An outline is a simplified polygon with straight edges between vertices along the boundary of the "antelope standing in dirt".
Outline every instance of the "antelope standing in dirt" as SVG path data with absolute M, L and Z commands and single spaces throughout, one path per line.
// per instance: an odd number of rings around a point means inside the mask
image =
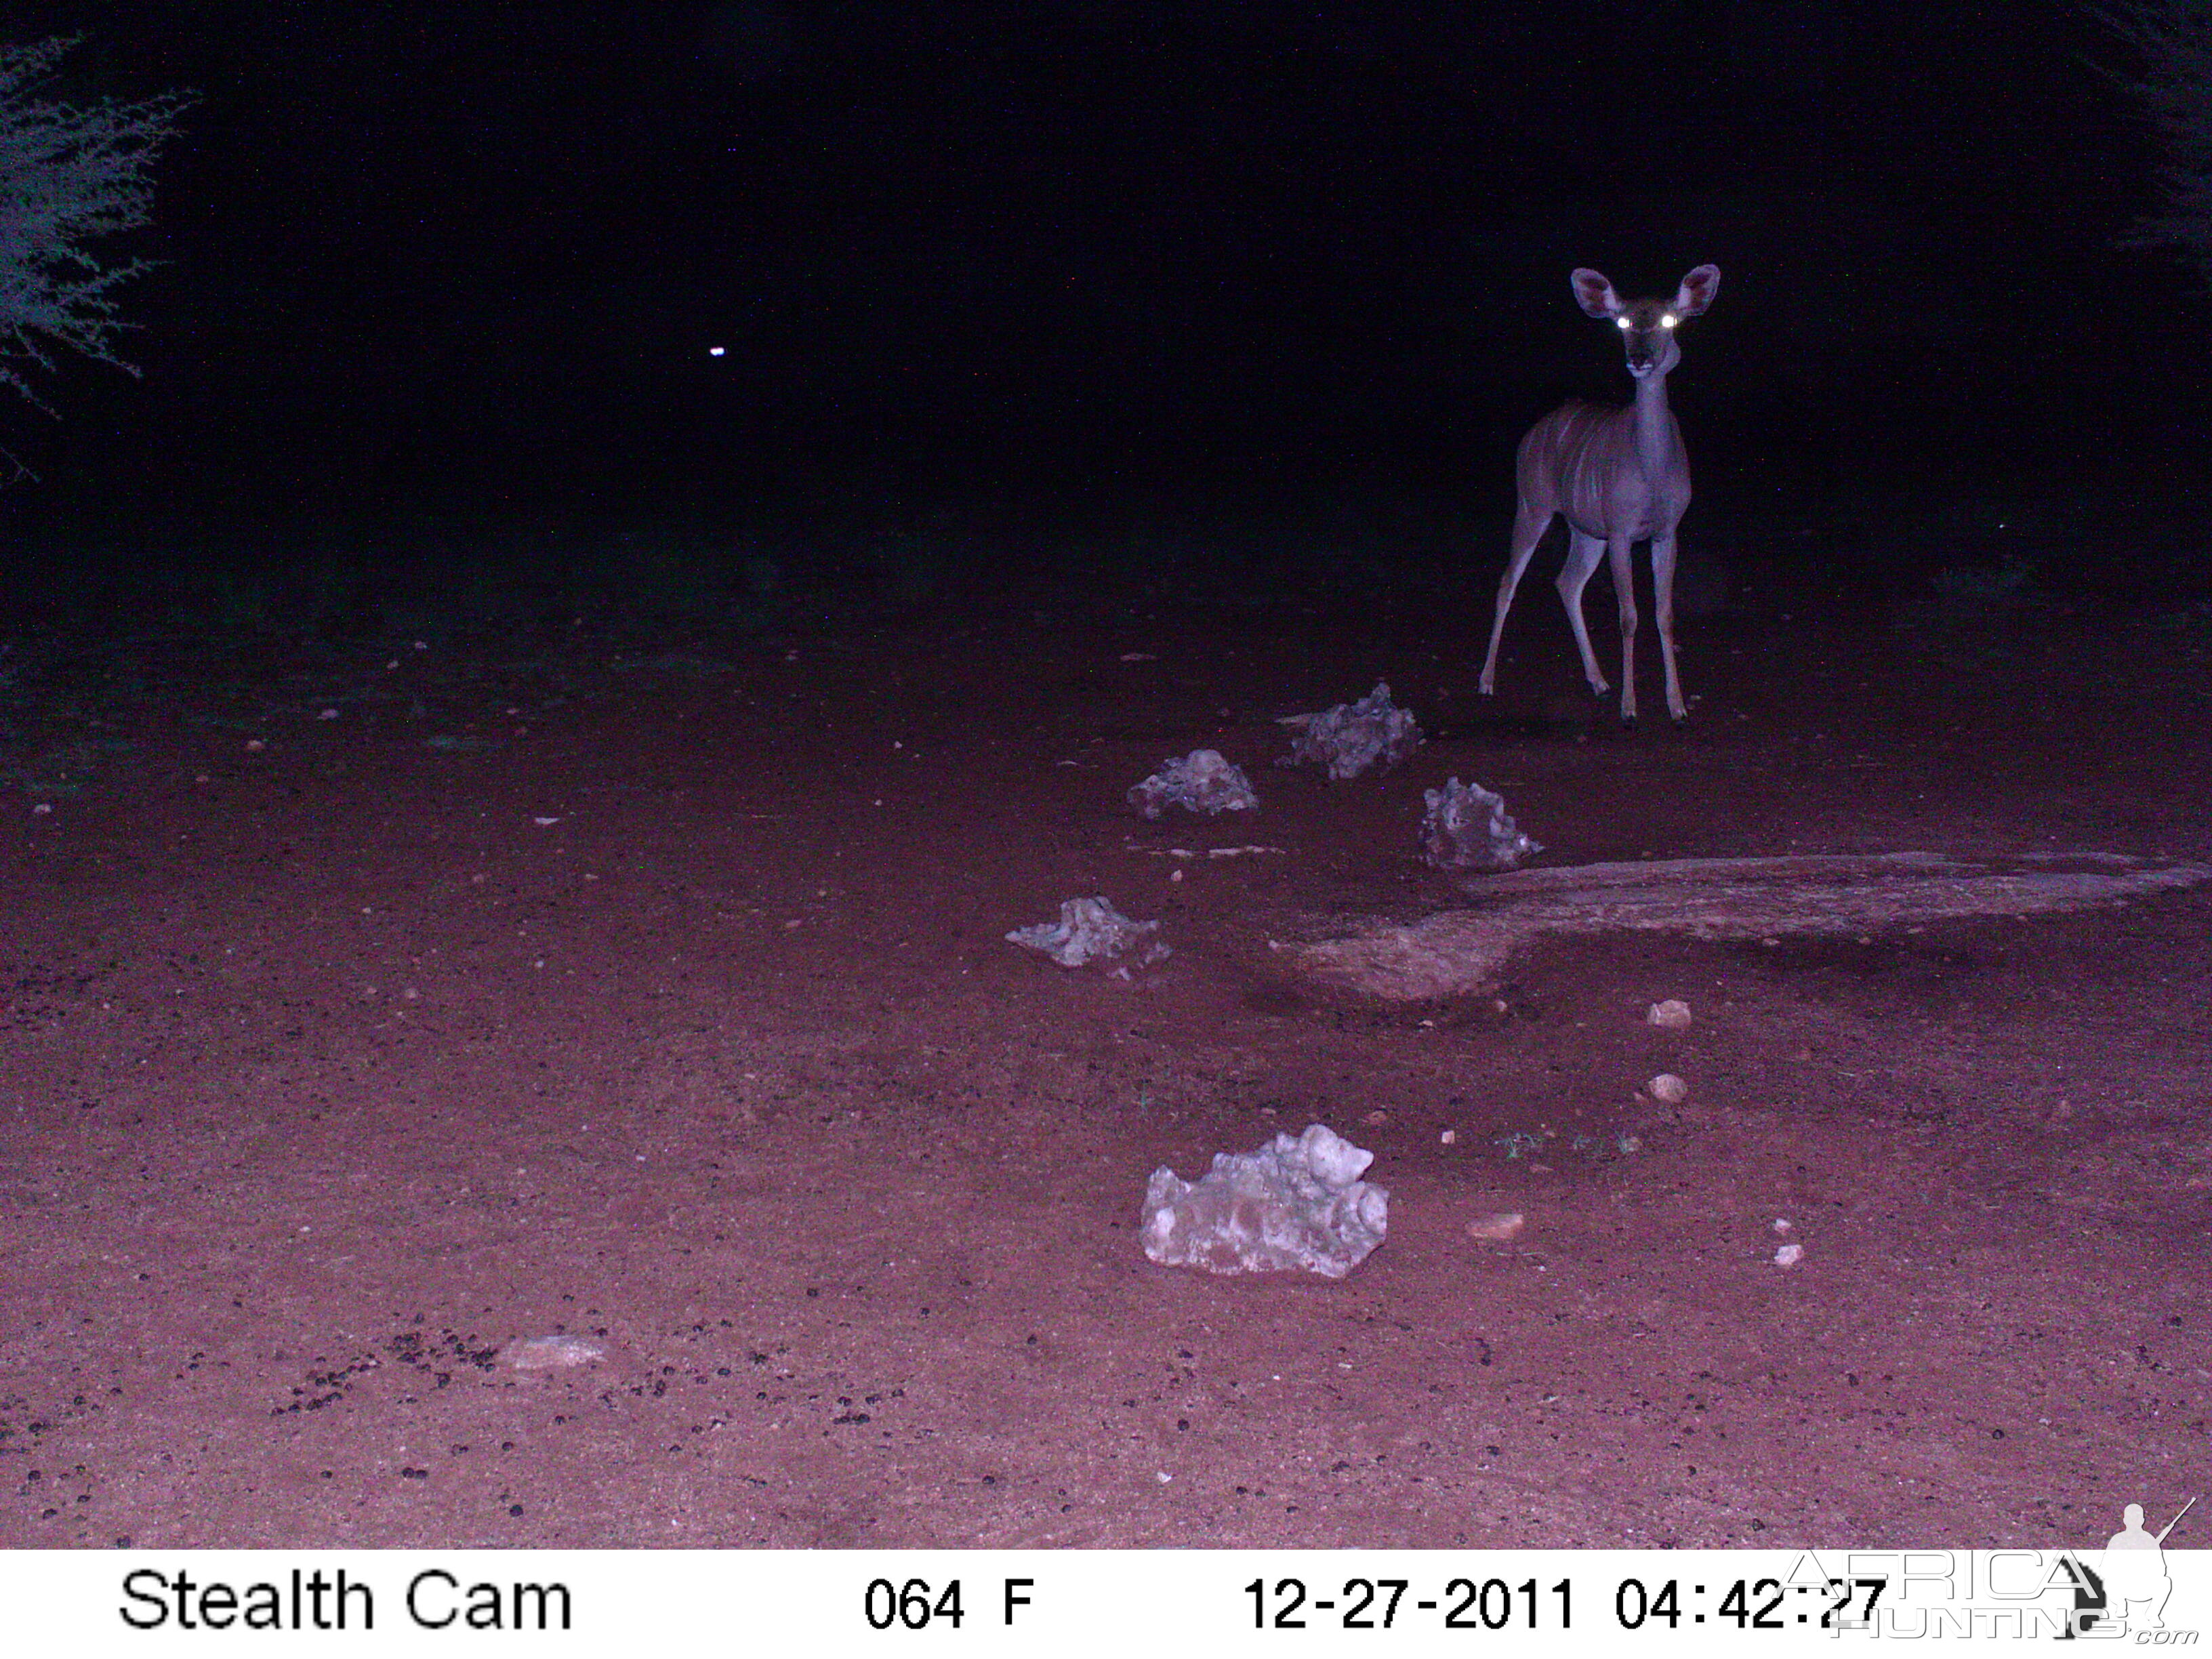
M 1604 275 L 1578 268 L 1571 278 L 1577 298 L 1586 314 L 1614 321 L 1623 334 L 1628 370 L 1636 381 L 1635 402 L 1624 408 L 1571 401 L 1537 422 L 1520 444 L 1516 467 L 1519 502 L 1479 690 L 1492 694 L 1497 658 L 1507 614 L 1521 577 L 1555 514 L 1565 514 L 1571 535 L 1568 555 L 1557 584 L 1568 614 L 1588 682 L 1598 696 L 1608 690 L 1588 635 L 1582 605 L 1583 592 L 1601 557 L 1609 556 L 1622 635 L 1621 720 L 1632 723 L 1637 716 L 1633 647 L 1638 622 L 1632 580 L 1632 544 L 1649 540 L 1668 711 L 1678 722 L 1687 715 L 1676 665 L 1672 594 L 1677 525 L 1692 497 L 1688 463 L 1679 425 L 1668 406 L 1664 380 L 1680 359 L 1674 332 L 1680 322 L 1708 310 L 1717 293 L 1721 272 L 1708 264 L 1689 271 L 1671 299 L 1622 302 Z

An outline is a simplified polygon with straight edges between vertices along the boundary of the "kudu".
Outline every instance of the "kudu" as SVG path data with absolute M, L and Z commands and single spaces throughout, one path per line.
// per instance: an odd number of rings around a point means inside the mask
M 1692 497 L 1688 463 L 1679 425 L 1668 406 L 1665 378 L 1680 360 L 1674 331 L 1681 321 L 1708 310 L 1717 293 L 1721 272 L 1708 264 L 1689 271 L 1671 299 L 1622 302 L 1604 275 L 1578 268 L 1571 278 L 1579 304 L 1590 317 L 1613 319 L 1623 334 L 1628 370 L 1637 382 L 1634 404 L 1623 408 L 1571 401 L 1537 422 L 1520 444 L 1516 467 L 1519 502 L 1479 690 L 1491 695 L 1505 619 L 1522 575 L 1555 514 L 1565 514 L 1571 535 L 1568 556 L 1557 584 L 1569 617 L 1589 684 L 1600 696 L 1607 690 L 1586 629 L 1581 597 L 1601 558 L 1608 556 L 1620 612 L 1622 655 L 1620 719 L 1632 723 L 1637 715 L 1633 646 L 1638 623 L 1631 556 L 1632 544 L 1649 540 L 1668 712 L 1678 721 L 1687 715 L 1676 666 L 1672 599 L 1676 526 Z

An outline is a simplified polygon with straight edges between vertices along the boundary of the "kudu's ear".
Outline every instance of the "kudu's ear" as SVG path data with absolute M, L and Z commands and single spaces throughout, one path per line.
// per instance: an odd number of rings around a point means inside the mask
M 1717 266 L 1708 264 L 1694 268 L 1683 279 L 1671 308 L 1678 317 L 1695 316 L 1705 311 L 1717 297 L 1721 275 Z
M 1587 268 L 1578 268 L 1572 272 L 1571 282 L 1577 301 L 1587 314 L 1594 318 L 1618 317 L 1624 309 L 1608 279 L 1601 273 Z

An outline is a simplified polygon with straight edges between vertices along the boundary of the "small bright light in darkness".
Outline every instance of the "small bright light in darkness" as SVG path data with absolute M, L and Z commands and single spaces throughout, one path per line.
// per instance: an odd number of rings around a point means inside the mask
M 725 348 L 720 346 L 709 347 L 709 356 L 719 358 L 725 355 Z

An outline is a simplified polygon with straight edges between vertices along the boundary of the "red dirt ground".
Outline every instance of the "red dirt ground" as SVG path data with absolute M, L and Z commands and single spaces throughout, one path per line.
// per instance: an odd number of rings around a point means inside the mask
M 1589 716 L 1549 588 L 1530 583 L 1491 708 L 1474 696 L 1487 599 L 1453 611 L 1017 605 L 832 633 L 691 637 L 641 653 L 585 629 L 467 644 L 137 652 L 128 696 L 82 665 L 46 664 L 41 697 L 79 676 L 113 740 L 73 794 L 26 778 L 1 833 L 0 1546 L 2094 1546 L 2131 1500 L 2167 1516 L 2205 1477 L 2212 1065 L 2203 893 L 2063 918 L 1938 924 L 1844 945 L 1594 939 L 1537 946 L 1491 996 L 1407 1010 L 1299 984 L 1271 948 L 1454 902 L 1413 854 L 1423 790 L 1455 774 L 1500 790 L 1553 862 L 1799 851 L 2212 853 L 2204 645 L 2147 619 L 1963 607 L 1793 620 L 1782 605 L 1683 624 L 1692 724 L 1627 734 Z M 1389 1241 L 1348 1279 L 1216 1278 L 1150 1265 L 1135 1233 L 1146 1178 L 1322 1121 L 1370 1148 L 1393 1202 Z M 1340 786 L 1275 769 L 1281 714 L 1356 697 L 1384 678 L 1432 735 L 1401 771 Z M 1055 967 L 1001 937 L 1091 893 L 1162 924 L 1175 956 L 1129 982 Z M 1207 745 L 1246 766 L 1265 804 L 1243 819 L 1140 824 L 1121 793 L 1166 757 Z M 562 1332 L 601 1342 L 599 1364 L 518 1370 L 506 1345 Z M 1510 1243 L 1478 1242 L 1468 1224 L 1505 1209 L 1528 1218 Z M 1662 1070 L 1692 1082 L 1680 1108 L 1638 1094 Z M 1696 1012 L 1680 1033 L 1643 1020 L 1666 997 Z M 1777 1268 L 1778 1218 L 1806 1255 Z

